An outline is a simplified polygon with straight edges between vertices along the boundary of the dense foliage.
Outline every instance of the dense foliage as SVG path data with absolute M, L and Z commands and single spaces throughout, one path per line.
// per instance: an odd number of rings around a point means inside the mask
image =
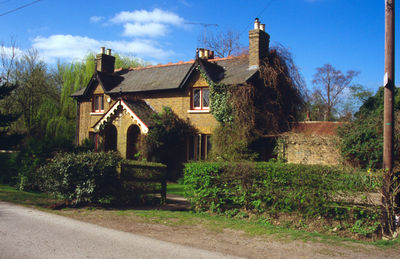
M 186 140 L 187 136 L 191 136 L 196 134 L 196 131 L 190 123 L 180 118 L 168 107 L 164 107 L 162 112 L 156 114 L 153 118 L 154 124 L 146 137 L 146 153 L 155 161 L 168 165 L 168 179 L 174 179 L 179 177 L 179 173 L 182 169 L 182 164 L 186 159 Z
M 300 165 L 268 162 L 252 163 L 192 163 L 186 164 L 184 182 L 186 195 L 196 211 L 210 211 L 234 215 L 240 212 L 254 213 L 260 215 L 265 213 L 274 215 L 281 213 L 298 213 L 306 217 L 322 217 L 339 220 L 345 219 L 351 222 L 364 219 L 360 224 L 372 224 L 369 220 L 378 216 L 376 208 L 359 205 L 338 199 L 338 197 L 353 197 L 357 194 L 377 191 L 381 185 L 380 175 L 367 174 L 353 171 L 348 171 L 335 167 Z M 372 233 L 378 226 L 375 220 Z
M 51 69 L 39 56 L 38 52 L 32 49 L 18 55 L 7 55 L 4 49 L 0 49 L 2 56 L 0 64 L 0 78 L 4 79 L 0 84 L 0 143 L 1 149 L 20 149 L 16 161 L 20 165 L 12 177 L 12 182 L 17 184 L 20 189 L 37 189 L 37 183 L 35 177 L 37 168 L 54 155 L 57 150 L 67 152 L 81 150 L 87 150 L 89 146 L 76 148 L 73 146 L 76 127 L 76 101 L 71 98 L 71 94 L 86 86 L 93 75 L 95 67 L 94 54 L 89 54 L 81 62 L 65 63 L 59 63 L 55 69 Z M 124 68 L 138 66 L 143 61 L 116 54 L 116 65 Z
M 18 169 L 18 165 L 16 161 L 17 155 L 19 154 L 15 153 L 0 153 L 0 183 L 13 185 L 16 183 L 17 179 L 16 173 L 15 173 Z
M 338 133 L 341 138 L 340 147 L 341 154 L 348 163 L 363 168 L 375 168 L 377 169 L 382 167 L 383 147 L 383 101 L 384 89 L 380 88 L 376 94 L 366 100 L 355 115 L 355 119 L 353 122 L 345 124 L 338 130 Z M 395 142 L 395 160 L 398 161 L 399 142 L 400 138 L 398 120 L 395 119 Z M 400 98 L 396 91 L 394 108 L 396 113 L 395 118 L 399 118 Z
M 233 209 L 243 209 L 261 212 L 270 211 L 284 212 L 299 211 L 307 215 L 327 215 L 330 210 L 330 198 L 339 192 L 346 193 L 351 193 L 367 191 L 375 191 L 380 185 L 379 177 L 353 172 L 344 172 L 339 168 L 323 166 L 311 166 L 269 162 L 249 163 L 208 163 L 190 163 L 185 166 L 185 186 L 187 195 L 195 208 L 201 210 L 221 211 Z
M 5 109 L 1 109 L 1 104 L 0 107 L 0 146 L 4 149 L 12 149 L 15 144 L 21 137 L 17 134 L 9 134 L 9 129 L 11 124 L 19 118 L 19 114 L 12 111 L 5 111 Z M 6 81 L 0 77 L 0 104 L 3 99 L 7 97 L 17 88 L 17 84 L 11 84 Z
M 166 165 L 141 161 L 124 160 L 115 152 L 82 152 L 80 153 L 60 153 L 46 163 L 37 170 L 37 181 L 39 188 L 43 191 L 59 197 L 73 204 L 96 203 L 140 203 L 146 201 L 146 198 L 151 194 L 151 199 L 157 193 L 161 193 L 165 200 L 166 176 Z
M 46 164 L 37 170 L 38 183 L 41 190 L 52 194 L 58 196 L 63 199 L 71 201 L 76 204 L 84 202 L 100 202 L 104 200 L 116 199 L 118 192 L 118 177 L 117 168 L 121 160 L 120 156 L 114 152 L 103 153 L 87 152 L 85 153 L 62 153 L 58 154 Z
M 239 160 L 244 160 L 260 158 L 265 159 L 265 157 L 258 156 L 264 151 L 257 149 L 265 144 L 265 138 L 273 134 L 277 134 L 290 128 L 290 123 L 298 118 L 303 105 L 302 90 L 304 83 L 289 53 L 282 48 L 277 48 L 269 53 L 269 55 L 263 60 L 259 70 L 260 75 L 260 79 L 245 84 L 229 86 L 219 83 L 215 83 L 208 79 L 204 71 L 199 67 L 201 75 L 206 79 L 210 87 L 211 112 L 216 119 L 220 124 L 215 130 L 212 141 L 212 157 L 230 161 Z

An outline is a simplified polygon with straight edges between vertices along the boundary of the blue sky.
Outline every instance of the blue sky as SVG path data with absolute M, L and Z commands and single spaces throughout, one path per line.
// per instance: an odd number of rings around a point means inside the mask
M 218 24 L 218 27 L 208 27 L 207 31 L 231 29 L 240 32 L 240 43 L 244 46 L 248 46 L 248 31 L 252 26 L 255 17 L 259 17 L 262 23 L 266 23 L 266 31 L 270 34 L 272 45 L 281 44 L 290 50 L 309 88 L 316 68 L 328 63 L 343 71 L 352 70 L 360 71 L 360 76 L 355 81 L 374 91 L 382 84 L 384 71 L 384 0 L 378 0 L 234 0 L 205 1 L 197 0 L 156 1 L 150 0 L 108 1 L 100 0 L 42 0 L 32 5 L 0 17 L 0 42 L 7 47 L 11 38 L 16 40 L 18 49 L 24 50 L 32 47 L 37 49 L 47 63 L 54 64 L 59 60 L 69 61 L 81 58 L 90 51 L 98 53 L 100 47 L 104 46 L 120 53 L 137 57 L 155 63 L 186 61 L 194 58 L 196 47 L 200 47 L 199 38 L 204 32 L 203 26 L 187 24 L 193 22 Z M 29 3 L 34 0 L 0 0 L 0 14 Z M 396 60 L 396 83 L 400 82 L 398 54 Z M 399 35 L 399 25 L 395 31 Z M 399 13 L 399 4 L 395 11 Z M 397 46 L 396 53 L 400 51 Z

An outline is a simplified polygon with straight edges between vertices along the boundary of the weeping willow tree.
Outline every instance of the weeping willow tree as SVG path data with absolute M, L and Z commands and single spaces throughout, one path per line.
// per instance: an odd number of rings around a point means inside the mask
M 60 91 L 59 99 L 46 98 L 40 107 L 37 120 L 40 121 L 40 127 L 44 137 L 47 139 L 52 139 L 64 144 L 72 143 L 75 135 L 76 117 L 76 103 L 71 96 L 71 94 L 87 86 L 95 70 L 94 54 L 88 54 L 83 62 L 63 63 L 59 63 L 54 77 Z M 115 54 L 116 60 L 116 67 L 126 68 L 131 67 L 136 67 L 146 63 L 141 60 L 126 56 Z
M 52 140 L 58 142 L 61 144 L 72 143 L 74 136 L 76 113 L 76 102 L 69 96 L 75 92 L 86 86 L 90 80 L 94 70 L 94 60 L 92 55 L 88 55 L 83 62 L 63 63 L 57 64 L 57 71 L 55 71 L 53 75 L 54 81 L 59 92 L 58 98 L 54 98 L 48 97 L 43 100 L 39 108 L 36 119 L 39 125 L 41 136 L 47 140 Z

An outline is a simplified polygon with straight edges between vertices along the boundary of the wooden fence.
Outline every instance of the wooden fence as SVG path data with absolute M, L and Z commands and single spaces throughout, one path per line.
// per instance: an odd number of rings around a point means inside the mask
M 129 200 L 134 199 L 143 199 L 144 196 L 151 195 L 155 195 L 159 194 L 161 197 L 161 204 L 165 203 L 166 199 L 166 175 L 167 170 L 165 165 L 156 163 L 149 163 L 133 161 L 129 161 L 121 164 L 121 168 L 120 179 L 122 183 L 125 194 Z

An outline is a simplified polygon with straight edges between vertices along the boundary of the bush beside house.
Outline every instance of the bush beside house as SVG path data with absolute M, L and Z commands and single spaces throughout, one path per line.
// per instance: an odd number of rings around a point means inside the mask
M 115 152 L 86 152 L 82 153 L 62 153 L 58 154 L 45 165 L 38 169 L 37 174 L 39 179 L 38 184 L 41 190 L 56 196 L 74 204 L 91 203 L 126 203 L 143 201 L 146 195 L 150 193 L 160 192 L 163 187 L 161 182 L 165 182 L 165 166 L 161 164 L 144 162 L 122 160 L 119 154 Z M 119 171 L 122 166 L 122 175 Z M 160 182 L 153 182 L 153 179 L 154 179 Z

